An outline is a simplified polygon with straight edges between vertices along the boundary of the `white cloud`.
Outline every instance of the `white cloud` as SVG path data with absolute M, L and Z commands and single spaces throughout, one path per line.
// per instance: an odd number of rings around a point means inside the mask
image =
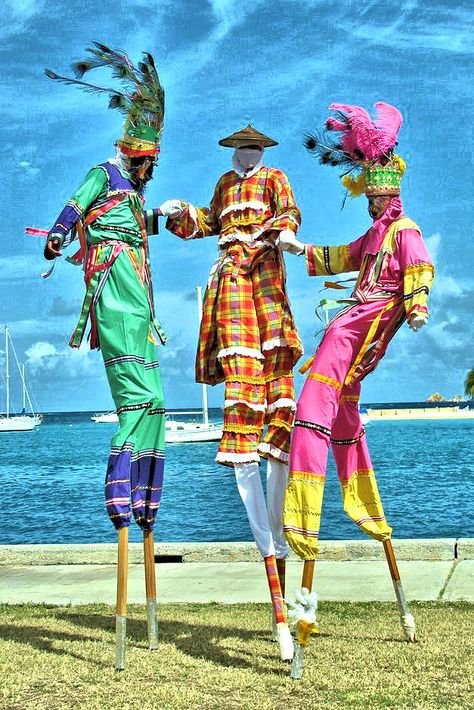
M 0 39 L 6 39 L 25 30 L 25 28 L 32 19 L 42 13 L 45 4 L 44 0 L 4 0 L 0 12 Z
M 48 373 L 57 373 L 59 380 L 65 377 L 72 378 L 79 377 L 86 374 L 92 375 L 102 367 L 102 363 L 88 347 L 86 343 L 79 350 L 66 347 L 57 348 L 54 344 L 47 341 L 36 341 L 32 346 L 25 351 L 28 369 L 34 375 Z
M 23 160 L 18 163 L 18 166 L 23 174 L 29 177 L 33 178 L 37 176 L 41 172 L 39 167 L 32 165 L 29 161 Z
M 429 253 L 432 258 L 434 263 L 436 264 L 438 260 L 438 255 L 439 249 L 441 242 L 441 237 L 440 233 L 435 233 L 429 237 L 425 238 L 425 242 Z

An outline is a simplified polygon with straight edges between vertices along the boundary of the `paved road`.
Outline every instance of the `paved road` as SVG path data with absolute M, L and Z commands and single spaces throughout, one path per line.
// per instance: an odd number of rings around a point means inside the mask
M 75 546 L 76 564 L 64 564 L 65 547 L 55 546 L 54 555 L 49 547 L 42 550 L 38 546 L 0 548 L 0 603 L 42 602 L 61 605 L 100 602 L 114 604 L 116 588 L 116 568 L 114 563 L 114 546 L 95 546 L 94 559 L 90 559 L 90 547 Z M 269 601 L 263 563 L 251 559 L 236 561 L 208 561 L 211 548 L 216 552 L 215 560 L 222 560 L 222 544 L 216 543 L 214 548 L 208 545 L 202 547 L 204 561 L 161 563 L 156 565 L 159 602 L 215 602 L 228 603 Z M 474 601 L 474 561 L 471 557 L 472 541 L 467 541 L 462 545 L 430 540 L 398 546 L 400 571 L 407 599 L 414 600 Z M 356 543 L 327 543 L 325 556 L 341 556 L 341 549 L 357 550 L 356 559 L 321 559 L 316 564 L 315 587 L 321 600 L 362 601 L 394 601 L 394 594 L 386 562 L 380 558 L 380 543 L 375 546 L 370 542 Z M 140 546 L 136 546 L 131 557 L 133 563 L 129 565 L 129 603 L 144 602 L 144 567 L 139 561 Z M 287 594 L 291 595 L 300 586 L 302 562 L 291 558 L 287 565 Z M 254 556 L 253 546 L 225 543 L 225 555 L 235 557 Z M 87 560 L 88 564 L 80 563 L 82 554 Z M 365 557 L 359 550 L 362 543 Z M 107 564 L 102 561 L 106 552 Z M 417 550 L 421 559 L 415 559 Z M 36 554 L 32 559 L 31 547 Z

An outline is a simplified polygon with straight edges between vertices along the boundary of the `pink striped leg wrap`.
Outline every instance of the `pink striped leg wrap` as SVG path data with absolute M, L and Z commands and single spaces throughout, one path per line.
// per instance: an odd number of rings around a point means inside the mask
M 286 611 L 284 607 L 282 593 L 275 556 L 272 555 L 264 558 L 265 565 L 268 583 L 272 601 L 276 623 L 287 623 Z

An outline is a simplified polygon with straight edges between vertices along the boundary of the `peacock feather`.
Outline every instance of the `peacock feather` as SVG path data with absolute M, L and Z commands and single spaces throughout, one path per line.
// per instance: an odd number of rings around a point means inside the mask
M 152 55 L 146 51 L 143 58 L 135 67 L 123 51 L 110 48 L 105 44 L 94 41 L 86 50 L 90 56 L 71 65 L 76 78 L 62 76 L 46 68 L 45 73 L 48 78 L 70 85 L 75 85 L 88 93 L 106 93 L 110 95 L 108 107 L 119 110 L 127 116 L 127 123 L 134 126 L 142 124 L 153 126 L 160 131 L 163 125 L 164 111 L 164 91 L 161 85 Z M 89 72 L 98 68 L 109 68 L 112 73 L 112 77 L 120 82 L 120 89 L 100 86 L 83 81 L 83 77 Z

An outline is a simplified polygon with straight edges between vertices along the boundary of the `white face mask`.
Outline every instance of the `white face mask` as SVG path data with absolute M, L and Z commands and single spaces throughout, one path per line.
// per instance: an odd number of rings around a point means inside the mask
M 262 151 L 257 149 L 249 148 L 237 148 L 234 154 L 240 166 L 246 171 L 254 167 L 260 160 L 262 155 Z

